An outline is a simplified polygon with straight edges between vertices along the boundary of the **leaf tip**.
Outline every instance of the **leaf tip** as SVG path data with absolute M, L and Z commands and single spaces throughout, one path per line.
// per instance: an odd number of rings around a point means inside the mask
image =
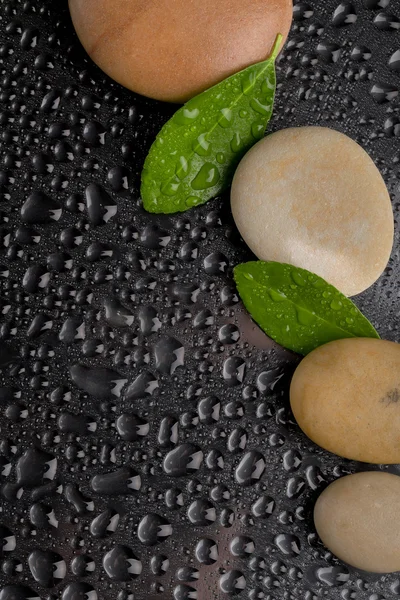
M 277 57 L 281 48 L 283 37 L 282 33 L 278 33 L 275 40 L 270 57 L 271 60 L 276 60 Z

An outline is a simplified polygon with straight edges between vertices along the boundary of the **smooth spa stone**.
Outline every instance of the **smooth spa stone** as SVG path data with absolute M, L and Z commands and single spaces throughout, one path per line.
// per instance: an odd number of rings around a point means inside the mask
M 234 220 L 244 240 L 259 259 L 287 263 L 315 272 L 348 296 L 353 296 L 363 291 L 375 282 L 386 267 L 393 246 L 394 224 L 390 198 L 384 181 L 373 161 L 363 149 L 350 138 L 332 129 L 319 127 L 302 127 L 283 130 L 268 136 L 256 144 L 241 161 L 234 177 L 231 193 L 231 203 Z
M 400 571 L 400 524 L 398 516 L 400 511 L 400 476 L 381 472 L 364 472 L 347 476 L 335 481 L 325 489 L 317 501 L 314 512 L 314 520 L 317 531 L 322 541 L 331 552 L 346 563 L 361 570 L 379 573 Z
M 252 64 L 266 59 L 270 54 L 277 35 L 281 32 L 285 41 L 291 25 L 293 9 L 292 0 L 204 0 L 198 1 L 176 0 L 68 0 L 74 26 L 83 45 L 94 62 L 115 80 L 135 92 L 160 100 L 175 102 L 183 102 L 234 73 Z
M 309 438 L 324 449 L 340 456 L 358 461 L 381 464 L 400 464 L 400 344 L 377 339 L 354 338 L 334 341 L 319 347 L 305 357 L 295 371 L 290 387 L 290 401 L 293 413 L 300 427 Z

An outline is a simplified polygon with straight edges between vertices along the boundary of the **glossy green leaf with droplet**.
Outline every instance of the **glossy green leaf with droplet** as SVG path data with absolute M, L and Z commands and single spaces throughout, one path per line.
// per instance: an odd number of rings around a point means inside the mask
M 240 297 L 252 317 L 268 336 L 284 347 L 304 355 L 327 342 L 344 338 L 361 337 L 380 338 L 372 325 L 350 299 L 320 277 L 306 270 L 287 264 L 274 262 L 254 261 L 235 266 L 234 277 Z
M 276 85 L 275 60 L 283 37 L 278 35 L 272 54 L 269 59 L 246 68 L 188 101 L 161 129 L 146 158 L 142 174 L 141 192 L 144 208 L 151 213 L 172 213 L 185 211 L 192 207 L 205 203 L 229 186 L 238 163 L 247 151 L 263 137 L 272 114 Z

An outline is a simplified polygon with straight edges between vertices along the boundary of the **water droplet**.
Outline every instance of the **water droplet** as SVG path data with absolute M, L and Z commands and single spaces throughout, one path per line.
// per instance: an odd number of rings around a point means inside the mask
M 92 586 L 87 583 L 83 582 L 73 582 L 67 585 L 62 594 L 61 600 L 98 600 L 97 593 Z M 36 600 L 33 593 L 29 600 Z
M 169 488 L 165 494 L 165 500 L 166 506 L 172 510 L 177 510 L 181 508 L 184 504 L 184 499 L 183 494 L 181 490 L 177 488 Z
M 243 94 L 247 96 L 252 94 L 253 92 L 254 86 L 256 82 L 256 74 L 255 72 L 251 70 L 243 74 L 243 75 L 241 83 L 242 89 Z
M 184 347 L 177 339 L 170 337 L 166 337 L 157 342 L 154 347 L 155 366 L 159 372 L 167 374 L 173 374 L 177 368 L 184 365 Z
M 199 135 L 197 139 L 193 142 L 192 149 L 196 154 L 202 157 L 205 157 L 210 155 L 212 151 L 212 147 L 210 143 L 207 139 L 207 134 L 204 133 Z
M 120 515 L 115 510 L 111 509 L 107 509 L 99 515 L 93 519 L 90 525 L 90 531 L 93 537 L 98 538 L 104 538 L 109 536 L 116 532 L 120 518 Z
M 175 122 L 179 125 L 188 125 L 193 122 L 200 116 L 200 111 L 197 107 L 193 107 L 189 106 L 184 106 L 181 110 L 177 111 L 173 118 L 174 122 Z
M 105 571 L 109 578 L 115 581 L 128 581 L 136 578 L 142 573 L 142 563 L 133 553 L 131 549 L 125 546 L 117 545 L 104 556 L 103 561 L 103 566 Z
M 218 398 L 214 396 L 209 396 L 199 401 L 198 407 L 198 411 L 199 417 L 201 422 L 211 424 L 218 421 L 220 416 L 220 412 L 221 404 Z
M 51 223 L 60 219 L 62 212 L 61 206 L 57 201 L 38 191 L 34 191 L 28 198 L 21 209 L 21 217 L 23 222 L 32 224 Z
M 78 387 L 92 396 L 103 399 L 108 399 L 114 396 L 119 397 L 122 389 L 127 381 L 120 375 L 116 372 L 112 370 L 104 368 L 92 368 L 77 364 L 75 364 L 70 369 L 71 376 L 73 381 Z
M 302 463 L 302 459 L 301 455 L 297 450 L 291 449 L 284 454 L 283 459 L 283 465 L 285 470 L 289 472 L 296 471 L 300 467 Z
M 275 537 L 275 543 L 278 548 L 284 555 L 291 556 L 295 556 L 300 554 L 300 542 L 297 536 L 290 534 L 280 534 Z
M 126 388 L 124 396 L 129 401 L 141 398 L 148 396 L 152 396 L 159 386 L 159 383 L 156 377 L 150 372 L 144 371 Z
M 80 577 L 85 577 L 91 575 L 94 571 L 96 566 L 95 563 L 91 557 L 86 555 L 79 555 L 74 558 L 71 563 L 71 571 L 75 576 Z
M 196 546 L 195 553 L 197 560 L 201 563 L 207 565 L 211 565 L 217 562 L 218 558 L 218 548 L 217 544 L 214 540 L 207 538 L 203 538 L 198 542 Z
M 389 102 L 398 97 L 399 93 L 399 89 L 395 86 L 390 84 L 382 83 L 374 83 L 370 90 L 370 93 L 374 99 L 378 103 L 382 103 Z
M 212 504 L 206 500 L 200 499 L 193 502 L 188 509 L 188 516 L 191 523 L 197 526 L 206 526 L 212 524 L 216 519 L 216 510 Z
M 268 116 L 271 110 L 271 105 L 270 103 L 264 104 L 258 99 L 253 97 L 250 101 L 250 105 L 251 107 L 256 113 L 266 117 Z
M 176 173 L 177 177 L 181 180 L 185 178 L 189 171 L 190 164 L 189 163 L 185 156 L 181 155 L 179 158 L 176 169 Z
M 246 588 L 246 580 L 242 572 L 235 570 L 231 570 L 222 575 L 219 582 L 220 588 L 223 593 L 233 595 L 238 594 Z
M 82 136 L 85 141 L 92 146 L 97 147 L 105 144 L 106 130 L 100 122 L 94 121 L 87 121 L 84 126 Z
M 28 564 L 33 577 L 42 587 L 52 587 L 57 584 L 65 577 L 67 570 L 66 563 L 60 555 L 52 551 L 34 550 L 28 557 Z
M 123 467 L 112 472 L 95 475 L 92 479 L 91 484 L 93 491 L 99 494 L 110 495 L 124 495 L 133 493 L 141 489 L 141 476 L 134 470 L 127 467 Z
M 291 269 L 291 276 L 294 282 L 297 286 L 304 287 L 308 284 L 305 278 L 301 272 L 297 270 L 293 269 L 292 271 Z
M 104 301 L 105 315 L 106 319 L 111 326 L 116 327 L 127 327 L 132 325 L 134 321 L 134 317 L 129 309 L 124 306 L 115 298 L 106 298 Z
M 218 333 L 219 340 L 226 345 L 234 344 L 238 342 L 240 338 L 240 332 L 237 326 L 232 324 L 228 324 L 221 327 Z
M 261 139 L 263 137 L 265 130 L 265 124 L 261 122 L 254 122 L 251 126 L 251 132 L 253 137 L 257 140 Z
M 273 302 L 283 302 L 287 300 L 287 297 L 281 292 L 277 291 L 273 289 L 269 289 L 268 292 L 268 293 L 270 297 Z
M 396 16 L 392 14 L 384 12 L 380 12 L 375 18 L 373 22 L 375 26 L 379 29 L 383 31 L 389 31 L 393 30 L 396 31 L 400 30 L 400 19 Z
M 235 357 L 230 357 L 224 362 L 223 367 L 223 376 L 224 380 L 228 385 L 232 387 L 243 383 L 245 377 L 246 363 L 242 358 L 233 356 Z
M 317 569 L 316 573 L 317 577 L 321 582 L 330 587 L 341 586 L 345 584 L 349 581 L 350 577 L 349 571 L 346 567 L 341 565 L 342 566 L 338 566 L 322 567 Z
M 343 305 L 342 301 L 338 299 L 333 299 L 330 305 L 333 310 L 338 311 L 342 309 Z
M 3 552 L 12 552 L 16 547 L 16 537 L 6 526 L 0 525 L 0 552 L 3 557 Z
M 257 483 L 261 478 L 265 470 L 266 464 L 264 457 L 260 452 L 252 450 L 246 453 L 235 470 L 235 476 L 237 481 L 240 485 L 247 486 Z
M 188 475 L 197 471 L 201 466 L 203 459 L 203 453 L 199 447 L 189 443 L 187 443 L 179 446 L 167 454 L 164 460 L 163 465 L 164 470 L 167 475 L 178 477 L 181 476 Z
M 246 431 L 242 428 L 238 427 L 233 430 L 230 434 L 228 438 L 227 447 L 230 452 L 235 453 L 242 451 L 246 448 L 247 442 L 248 437 Z
M 198 570 L 196 568 L 192 567 L 183 567 L 179 568 L 176 574 L 178 580 L 184 582 L 188 582 L 197 581 L 199 578 L 200 574 Z
M 234 153 L 238 152 L 242 148 L 243 142 L 242 140 L 239 132 L 235 132 L 230 144 L 231 149 Z
M 274 511 L 276 506 L 275 501 L 272 497 L 263 495 L 258 498 L 253 504 L 251 508 L 252 514 L 257 518 L 269 518 Z
M 354 24 L 357 20 L 357 15 L 353 3 L 347 0 L 340 3 L 337 7 L 333 15 L 332 21 L 333 25 L 339 27 L 341 26 Z
M 262 371 L 257 378 L 257 388 L 262 392 L 270 391 L 274 391 L 278 385 L 285 376 L 285 370 L 281 367 L 277 367 L 266 371 Z
M 0 594 L 0 600 L 41 600 L 37 593 L 32 590 L 32 589 L 22 585 L 6 585 L 1 589 Z M 70 598 L 64 598 L 63 596 L 63 600 L 73 600 Z
M 170 564 L 168 557 L 162 554 L 158 554 L 151 557 L 150 564 L 151 570 L 153 574 L 160 577 L 164 575 L 168 571 Z
M 223 128 L 227 128 L 231 126 L 232 124 L 233 115 L 233 111 L 229 108 L 224 108 L 220 111 L 222 116 L 220 117 L 218 121 L 219 125 Z
M 339 45 L 335 43 L 324 42 L 320 42 L 317 47 L 316 51 L 323 61 L 327 63 L 335 63 L 339 60 L 341 53 L 341 49 Z
M 46 480 L 52 480 L 55 478 L 57 469 L 57 459 L 51 454 L 35 448 L 28 448 L 17 461 L 16 472 L 17 482 L 19 486 L 28 487 L 34 487 L 42 484 Z
M 219 252 L 215 252 L 208 255 L 204 260 L 204 266 L 205 272 L 209 275 L 217 275 L 226 272 L 229 265 L 227 257 L 223 254 Z
M 306 309 L 303 308 L 297 305 L 296 310 L 298 321 L 301 325 L 308 327 L 311 327 L 315 322 L 315 316 L 310 312 Z
M 395 71 L 400 72 L 400 50 L 397 50 L 390 58 L 388 63 L 390 68 L 391 69 Z
M 93 183 L 86 187 L 85 193 L 87 209 L 90 222 L 95 226 L 103 225 L 106 223 L 117 214 L 117 204 L 104 189 L 99 184 Z
M 253 540 L 247 536 L 239 535 L 234 538 L 231 542 L 230 546 L 230 550 L 233 556 L 245 558 L 252 554 L 255 550 L 255 544 Z
M 182 584 L 180 584 L 174 588 L 173 592 L 173 596 L 174 600 L 196 600 L 198 597 L 198 593 L 196 589 L 190 586 Z
M 160 424 L 158 439 L 159 444 L 163 447 L 168 447 L 176 445 L 178 441 L 179 437 L 179 425 L 177 420 L 175 417 L 168 415 L 163 418 Z
M 195 190 L 203 190 L 208 189 L 215 186 L 219 182 L 220 178 L 220 174 L 216 166 L 211 163 L 205 163 L 195 177 L 191 183 L 191 187 Z
M 169 197 L 171 197 L 175 196 L 178 192 L 181 186 L 181 183 L 179 178 L 178 177 L 174 177 L 173 179 L 168 181 L 164 183 L 163 184 L 160 189 L 163 194 Z
M 133 442 L 131 441 L 136 441 L 148 434 L 150 427 L 149 423 L 145 420 L 135 414 L 130 414 L 124 413 L 117 418 L 116 423 L 116 428 L 119 434 L 123 440 Z
M 137 536 L 142 543 L 149 546 L 153 546 L 164 541 L 172 535 L 172 525 L 163 517 L 154 513 L 150 513 L 141 519 L 137 531 Z

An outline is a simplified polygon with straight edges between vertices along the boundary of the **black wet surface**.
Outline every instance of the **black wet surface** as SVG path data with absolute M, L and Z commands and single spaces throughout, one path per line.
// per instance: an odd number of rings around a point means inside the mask
M 400 597 L 400 578 L 395 574 L 383 577 L 357 573 L 332 557 L 317 539 L 310 514 L 317 495 L 332 479 L 365 467 L 327 454 L 308 441 L 295 425 L 288 409 L 287 385 L 298 359 L 269 341 L 252 322 L 237 299 L 231 268 L 251 256 L 235 230 L 226 196 L 178 216 L 153 216 L 142 211 L 139 193 L 140 172 L 147 149 L 175 107 L 140 98 L 113 83 L 88 60 L 71 27 L 65 1 L 0 1 L 0 186 L 1 300 L 0 355 L 1 583 L 0 600 L 54 599 L 71 600 L 213 599 L 230 597 L 272 600 L 382 600 Z M 348 133 L 372 155 L 390 188 L 396 223 L 395 245 L 390 263 L 380 281 L 356 300 L 386 339 L 399 341 L 398 215 L 400 202 L 400 2 L 396 0 L 312 1 L 295 3 L 292 35 L 278 64 L 277 108 L 270 129 L 307 124 L 327 125 Z

